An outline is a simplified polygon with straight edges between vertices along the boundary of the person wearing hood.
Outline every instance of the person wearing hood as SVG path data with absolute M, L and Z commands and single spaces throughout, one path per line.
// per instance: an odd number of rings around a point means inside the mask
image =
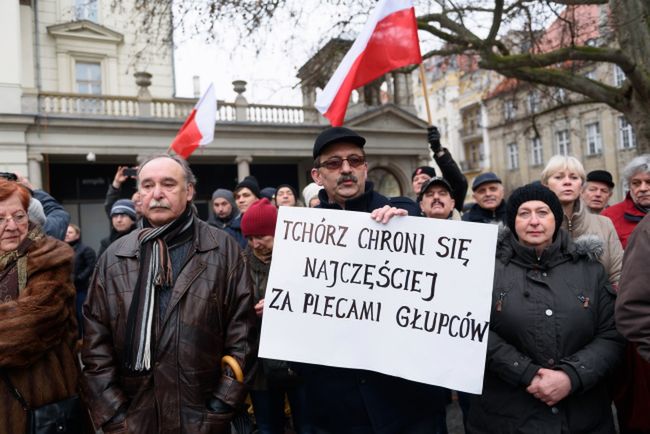
M 97 257 L 101 256 L 111 243 L 134 230 L 137 226 L 136 222 L 137 218 L 136 214 L 135 205 L 133 201 L 129 199 L 120 199 L 115 202 L 110 212 L 111 224 L 110 235 L 100 241 L 100 248 Z
M 614 320 L 614 292 L 604 268 L 596 258 L 602 240 L 573 240 L 561 226 L 564 216 L 563 208 L 557 195 L 542 185 L 529 184 L 514 191 L 508 200 L 506 214 L 507 228 L 500 233 L 497 249 L 483 393 L 473 397 L 468 418 L 469 433 L 478 434 L 551 433 L 575 433 L 608 434 L 615 432 L 611 407 L 612 395 L 610 387 L 611 375 L 623 356 L 624 340 L 616 330 Z

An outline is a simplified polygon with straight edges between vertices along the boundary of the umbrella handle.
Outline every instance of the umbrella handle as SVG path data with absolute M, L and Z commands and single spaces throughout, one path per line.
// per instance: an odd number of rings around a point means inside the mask
M 229 355 L 222 356 L 221 365 L 222 370 L 227 366 L 231 368 L 235 376 L 235 378 L 238 382 L 243 383 L 244 377 L 243 372 L 237 360 L 233 357 Z

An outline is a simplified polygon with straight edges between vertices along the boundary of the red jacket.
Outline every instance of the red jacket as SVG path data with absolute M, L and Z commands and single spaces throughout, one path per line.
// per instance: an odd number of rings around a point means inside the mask
M 646 214 L 645 212 L 637 208 L 628 192 L 625 199 L 621 202 L 609 207 L 602 211 L 600 215 L 605 216 L 611 219 L 618 234 L 620 240 L 624 249 L 626 249 L 627 241 L 633 230 Z

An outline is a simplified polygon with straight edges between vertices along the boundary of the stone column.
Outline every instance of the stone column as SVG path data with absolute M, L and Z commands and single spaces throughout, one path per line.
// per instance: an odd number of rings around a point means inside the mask
M 33 186 L 38 189 L 43 189 L 42 174 L 42 164 L 44 160 L 43 155 L 39 153 L 40 154 L 28 154 L 28 178 Z
M 235 163 L 237 164 L 238 172 L 238 181 L 242 181 L 245 177 L 250 175 L 250 164 L 252 161 L 252 157 L 249 155 L 242 156 L 237 156 L 235 159 Z

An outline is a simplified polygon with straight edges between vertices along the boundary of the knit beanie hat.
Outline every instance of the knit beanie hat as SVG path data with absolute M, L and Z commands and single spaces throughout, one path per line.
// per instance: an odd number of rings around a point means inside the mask
M 244 236 L 259 236 L 274 235 L 276 226 L 277 214 L 277 209 L 267 198 L 263 198 L 253 203 L 248 209 L 244 215 L 241 222 L 241 231 Z
M 309 184 L 302 190 L 303 199 L 304 199 L 305 206 L 309 207 L 309 203 L 314 197 L 318 196 L 320 190 L 323 189 L 323 186 L 320 186 L 313 182 Z
M 435 177 L 436 176 L 436 172 L 434 168 L 429 166 L 421 166 L 417 168 L 416 168 L 412 174 L 411 179 L 412 179 L 412 181 L 415 176 L 423 173 L 426 174 L 431 177 Z
M 118 214 L 124 214 L 129 216 L 132 220 L 136 221 L 136 215 L 135 206 L 133 201 L 129 199 L 118 199 L 114 204 L 111 210 L 110 216 L 112 217 Z
M 260 198 L 266 198 L 270 200 L 273 200 L 277 190 L 273 187 L 264 187 L 260 192 Z
M 215 199 L 220 198 L 226 199 L 231 205 L 234 211 L 236 208 L 236 204 L 233 193 L 229 190 L 220 188 L 221 189 L 218 189 L 213 192 L 211 201 L 213 202 Z
M 513 191 L 507 201 L 506 210 L 506 217 L 507 225 L 515 237 L 518 239 L 515 228 L 515 221 L 518 209 L 523 203 L 530 201 L 541 201 L 548 205 L 555 218 L 555 230 L 553 234 L 554 241 L 563 221 L 563 211 L 561 203 L 555 194 L 549 189 L 539 183 L 532 183 L 523 186 Z
M 260 198 L 260 188 L 257 179 L 253 176 L 246 176 L 235 188 L 233 191 L 236 193 L 239 189 L 243 188 L 247 188 L 258 198 Z
M 298 202 L 299 198 L 299 197 L 295 188 L 292 186 L 288 184 L 282 184 L 278 186 L 276 190 L 276 197 L 277 195 L 277 191 L 281 189 L 282 188 L 289 188 L 291 191 L 293 195 L 296 202 Z

